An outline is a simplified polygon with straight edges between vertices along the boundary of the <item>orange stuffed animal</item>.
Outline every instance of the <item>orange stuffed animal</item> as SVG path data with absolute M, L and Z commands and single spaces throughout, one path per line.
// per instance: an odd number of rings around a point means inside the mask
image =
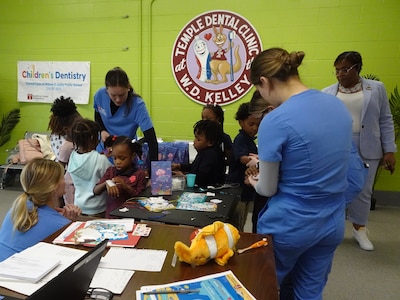
M 234 226 L 228 223 L 224 223 L 220 221 L 217 221 L 212 224 L 206 226 L 199 230 L 198 234 L 192 239 L 190 247 L 188 247 L 183 243 L 178 240 L 175 244 L 175 252 L 179 260 L 195 266 L 201 265 L 207 263 L 209 259 L 214 259 L 217 264 L 224 266 L 234 254 L 234 248 L 240 237 L 239 232 Z

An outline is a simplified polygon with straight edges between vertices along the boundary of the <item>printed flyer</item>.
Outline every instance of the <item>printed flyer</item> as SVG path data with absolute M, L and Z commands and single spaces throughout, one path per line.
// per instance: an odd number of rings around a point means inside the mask
M 252 300 L 256 299 L 243 285 L 233 273 L 232 271 L 223 272 L 205 276 L 190 280 L 182 281 L 164 285 L 142 286 L 140 290 L 136 292 L 136 299 L 144 300 L 161 299 L 187 300 L 192 299 L 212 299 Z

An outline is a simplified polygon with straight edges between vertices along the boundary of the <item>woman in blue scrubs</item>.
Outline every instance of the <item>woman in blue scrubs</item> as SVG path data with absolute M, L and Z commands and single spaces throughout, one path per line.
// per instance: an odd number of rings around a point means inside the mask
M 132 139 L 137 139 L 137 129 L 140 128 L 149 147 L 148 162 L 158 160 L 158 145 L 156 135 L 151 118 L 148 112 L 144 101 L 134 90 L 129 80 L 127 73 L 119 67 L 115 67 L 107 72 L 105 79 L 105 87 L 99 89 L 95 94 L 94 98 L 95 120 L 99 125 L 101 129 L 101 144 L 96 148 L 100 152 L 105 151 L 103 143 L 110 135 L 126 136 Z
M 293 299 L 322 299 L 322 292 L 331 268 L 334 252 L 343 239 L 345 220 L 345 193 L 347 186 L 347 172 L 352 142 L 351 128 L 352 124 L 351 116 L 344 105 L 338 98 L 307 87 L 299 79 L 298 68 L 305 56 L 304 52 L 289 52 L 280 48 L 271 48 L 260 53 L 253 62 L 251 68 L 251 80 L 263 98 L 276 108 L 265 116 L 260 124 L 258 136 L 259 152 L 259 179 L 249 178 L 249 181 L 260 195 L 271 198 L 260 214 L 257 226 L 257 232 L 263 234 L 272 234 L 274 246 L 278 283 L 281 284 L 286 275 L 290 273 L 293 287 Z

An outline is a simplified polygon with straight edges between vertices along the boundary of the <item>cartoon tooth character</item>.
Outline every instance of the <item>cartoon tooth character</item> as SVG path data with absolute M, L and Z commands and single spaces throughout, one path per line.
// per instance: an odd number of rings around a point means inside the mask
M 195 54 L 197 65 L 198 63 L 199 69 L 196 78 L 203 82 L 207 82 L 206 81 L 211 79 L 211 72 L 210 63 L 211 57 L 206 41 L 202 40 L 198 35 L 196 37 L 195 35 L 195 40 L 193 48 Z

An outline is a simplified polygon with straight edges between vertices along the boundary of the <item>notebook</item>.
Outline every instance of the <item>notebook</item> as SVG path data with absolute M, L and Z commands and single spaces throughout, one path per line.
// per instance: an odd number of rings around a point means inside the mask
M 33 300 L 53 299 L 62 300 L 69 300 L 73 299 L 75 300 L 84 299 L 88 290 L 91 281 L 95 273 L 105 249 L 107 245 L 108 240 L 106 239 L 89 251 L 70 266 L 26 299 Z

